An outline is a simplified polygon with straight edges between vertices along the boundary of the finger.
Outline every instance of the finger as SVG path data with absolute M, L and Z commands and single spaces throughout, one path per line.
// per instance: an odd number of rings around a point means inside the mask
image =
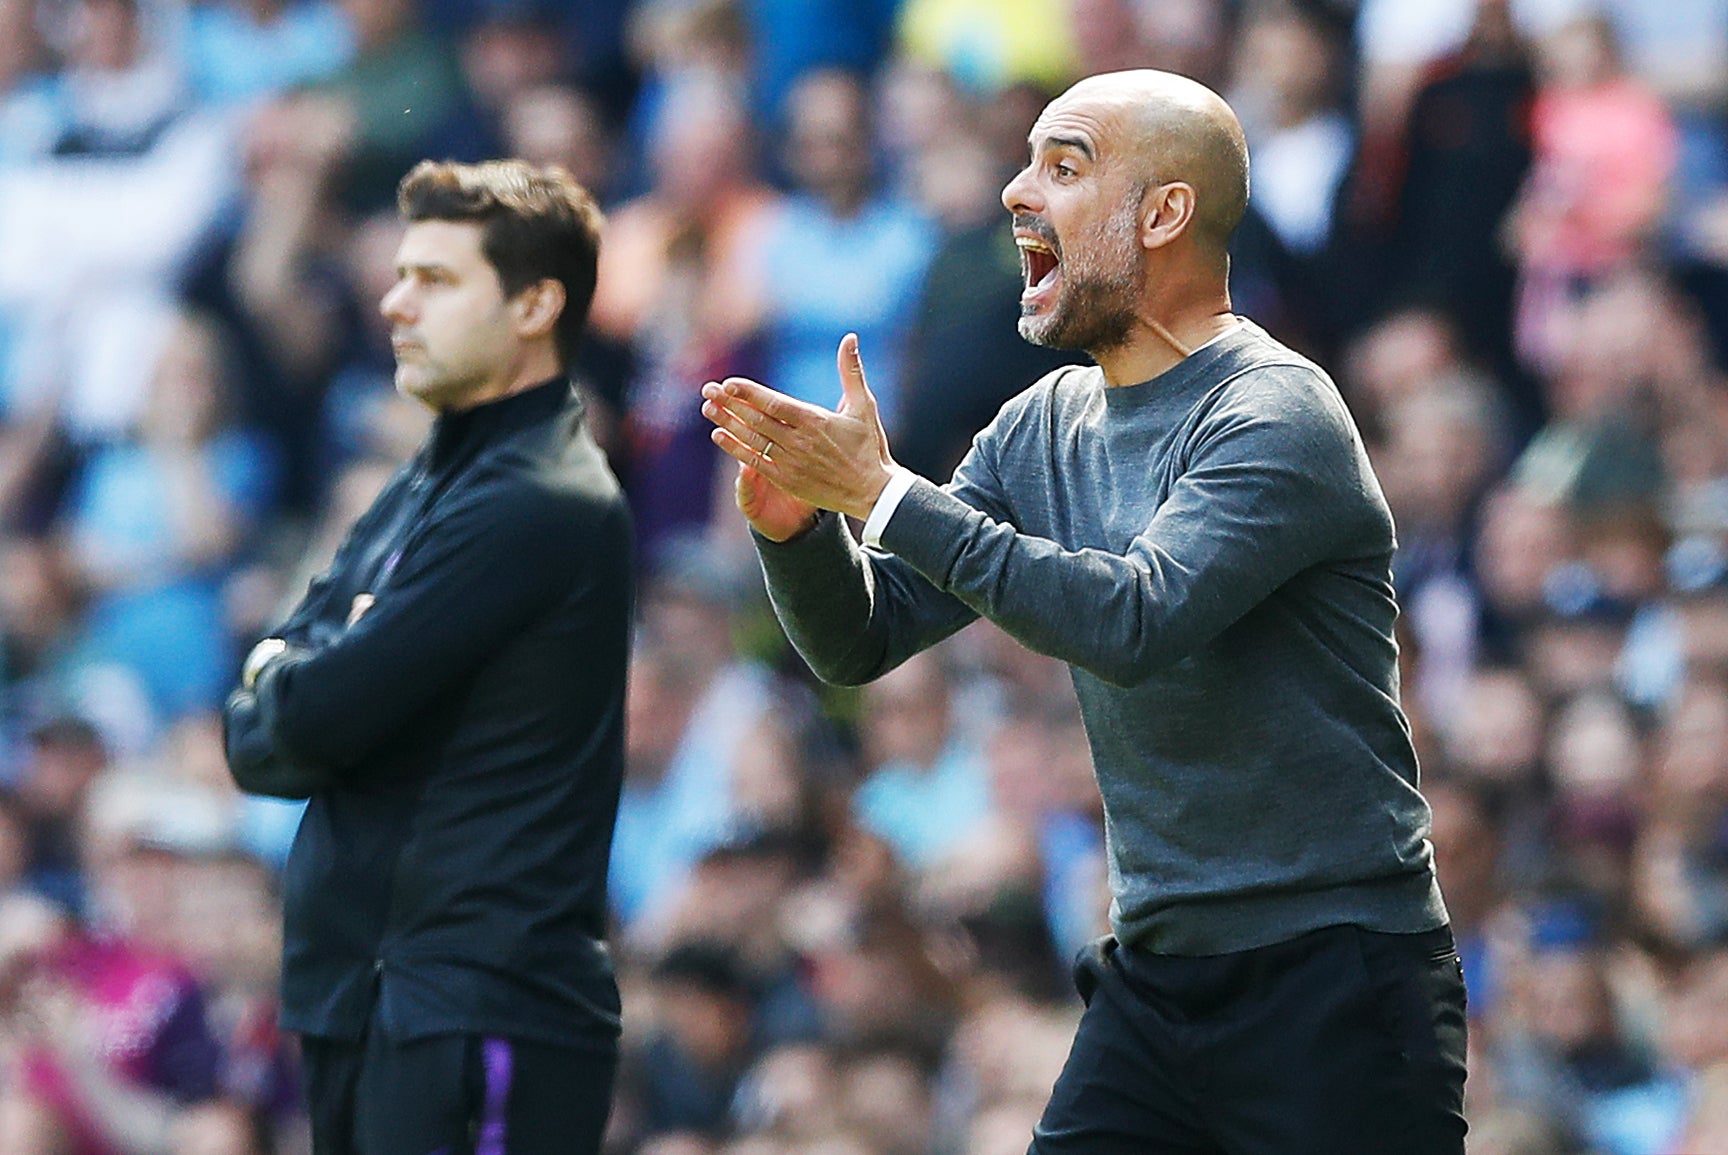
M 777 464 L 772 458 L 763 456 L 759 450 L 721 426 L 710 432 L 711 441 L 724 452 L 754 473 L 771 482 L 777 479 Z
M 791 427 L 752 405 L 745 399 L 734 395 L 719 383 L 709 382 L 701 389 L 704 400 L 702 411 L 704 416 L 717 423 L 727 420 L 756 432 L 765 440 L 783 439 Z
M 837 351 L 837 367 L 841 382 L 843 396 L 856 407 L 874 406 L 874 399 L 868 388 L 857 335 L 849 332 L 842 338 Z
M 796 427 L 820 420 L 829 414 L 828 410 L 800 401 L 747 378 L 727 377 L 719 386 L 723 399 L 741 401 L 751 408 L 780 423 Z
M 783 434 L 790 431 L 757 412 L 746 407 L 735 408 L 712 401 L 703 404 L 703 414 L 718 427 L 727 431 L 737 440 L 759 454 L 768 454 L 772 449 L 776 432 Z

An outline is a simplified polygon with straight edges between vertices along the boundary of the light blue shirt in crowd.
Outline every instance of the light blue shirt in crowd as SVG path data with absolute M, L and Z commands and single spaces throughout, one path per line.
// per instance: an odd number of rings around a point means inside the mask
M 768 311 L 767 381 L 786 394 L 829 408 L 837 405 L 841 393 L 834 363 L 838 341 L 849 331 L 858 332 L 869 381 L 890 432 L 896 427 L 903 349 L 937 237 L 933 224 L 910 205 L 892 200 L 871 200 L 851 219 L 837 219 L 810 196 L 793 196 L 770 227 L 764 248 Z
M 902 762 L 887 763 L 873 771 L 854 797 L 854 812 L 861 825 L 888 843 L 903 863 L 919 871 L 936 863 L 970 836 L 991 811 L 987 769 L 975 748 L 953 740 L 929 768 Z
M 188 15 L 185 49 L 190 82 L 199 100 L 226 105 L 271 95 L 336 73 L 352 59 L 355 49 L 354 31 L 339 6 L 325 0 L 307 0 L 289 5 L 276 19 L 260 27 L 233 6 L 218 4 L 196 6 Z
M 771 702 L 771 678 L 765 667 L 743 662 L 731 665 L 717 677 L 694 710 L 663 777 L 650 786 L 626 779 L 621 796 L 610 860 L 609 889 L 612 908 L 625 925 L 662 909 L 673 900 L 702 856 L 739 832 L 740 820 L 731 770 L 738 751 Z

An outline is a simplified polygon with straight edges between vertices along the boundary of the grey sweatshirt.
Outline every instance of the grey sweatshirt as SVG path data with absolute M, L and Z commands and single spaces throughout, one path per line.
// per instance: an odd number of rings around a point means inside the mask
M 859 548 L 839 517 L 828 515 L 794 542 L 757 544 L 775 609 L 799 652 L 826 681 L 864 683 L 983 614 L 1027 646 L 1070 663 L 1104 803 L 1115 934 L 1156 954 L 1203 955 L 1250 949 L 1338 923 L 1403 934 L 1435 928 L 1447 920 L 1431 866 L 1427 806 L 1416 790 L 1416 759 L 1398 697 L 1392 519 L 1347 408 L 1323 371 L 1246 323 L 1151 381 L 1111 390 L 1097 367 L 1060 368 L 1006 405 L 945 487 L 916 481 L 882 531 L 882 551 Z

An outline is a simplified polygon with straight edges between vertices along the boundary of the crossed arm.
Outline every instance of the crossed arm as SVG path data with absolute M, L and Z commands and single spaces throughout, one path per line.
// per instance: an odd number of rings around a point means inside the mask
M 243 686 L 229 698 L 226 714 L 229 766 L 243 789 L 286 797 L 306 797 L 349 776 L 454 689 L 572 583 L 580 528 L 568 524 L 569 513 L 551 504 L 501 495 L 471 497 L 408 555 L 374 605 L 366 593 L 344 627 L 319 645 L 306 640 L 304 630 L 285 630 L 286 638 L 261 664 L 252 687 Z

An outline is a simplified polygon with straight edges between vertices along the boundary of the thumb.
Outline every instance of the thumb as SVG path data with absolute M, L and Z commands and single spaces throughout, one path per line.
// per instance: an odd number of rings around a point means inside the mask
M 859 346 L 859 339 L 855 333 L 849 333 L 841 340 L 837 354 L 837 366 L 841 382 L 843 399 L 853 410 L 864 411 L 874 408 L 874 398 L 868 389 Z

